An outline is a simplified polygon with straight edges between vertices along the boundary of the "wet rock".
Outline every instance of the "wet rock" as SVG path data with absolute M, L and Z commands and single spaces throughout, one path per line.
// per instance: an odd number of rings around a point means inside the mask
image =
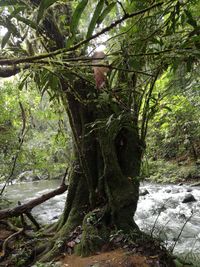
M 166 189 L 165 192 L 167 193 L 171 193 L 171 189 Z
M 186 192 L 187 191 L 188 192 L 192 192 L 192 189 L 191 188 L 187 188 Z
M 41 180 L 40 176 L 37 174 L 36 174 L 32 171 L 26 171 L 18 175 L 17 180 L 19 182 L 30 182 L 37 181 Z
M 142 189 L 139 194 L 139 196 L 144 196 L 150 193 L 149 192 L 147 189 Z
M 185 195 L 185 196 L 182 202 L 182 203 L 186 203 L 193 202 L 197 201 L 192 194 L 189 194 Z
M 178 186 L 182 186 L 184 184 L 182 182 L 178 184 Z

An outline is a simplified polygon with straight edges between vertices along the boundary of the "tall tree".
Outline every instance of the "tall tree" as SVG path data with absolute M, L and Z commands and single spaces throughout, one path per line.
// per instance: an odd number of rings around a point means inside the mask
M 58 222 L 53 228 L 55 235 L 49 248 L 49 253 L 43 253 L 42 261 L 48 261 L 63 249 L 73 230 L 82 225 L 82 237 L 77 249 L 82 256 L 92 253 L 108 241 L 110 233 L 114 230 L 121 230 L 127 233 L 139 230 L 133 219 L 137 206 L 138 199 L 140 167 L 145 144 L 148 122 L 155 112 L 161 97 L 154 89 L 155 84 L 160 75 L 169 68 L 177 68 L 183 61 L 187 63 L 189 59 L 191 69 L 197 57 L 195 54 L 199 45 L 199 27 L 193 14 L 189 9 L 189 1 L 177 1 L 171 0 L 164 3 L 157 1 L 90 1 L 86 0 L 70 2 L 51 0 L 8 1 L 2 0 L 0 4 L 1 10 L 1 25 L 9 30 L 2 39 L 2 47 L 0 63 L 1 67 L 0 72 L 1 77 L 7 77 L 23 71 L 21 85 L 28 83 L 29 79 L 33 79 L 42 92 L 47 90 L 52 98 L 60 98 L 67 112 L 73 135 L 74 151 L 73 161 L 69 173 L 69 188 L 64 211 Z M 107 36 L 106 46 L 108 63 L 102 58 L 92 58 L 92 49 L 103 40 L 102 36 Z M 96 88 L 91 67 L 99 68 L 100 72 L 105 68 L 109 73 L 104 86 Z M 88 9 L 90 14 L 88 23 Z

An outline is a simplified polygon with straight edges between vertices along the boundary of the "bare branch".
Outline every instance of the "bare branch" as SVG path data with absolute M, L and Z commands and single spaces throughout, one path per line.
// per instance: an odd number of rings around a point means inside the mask
M 18 216 L 24 213 L 26 214 L 31 211 L 34 207 L 40 204 L 57 195 L 62 194 L 67 190 L 68 186 L 62 180 L 62 183 L 59 188 L 58 188 L 43 195 L 26 203 L 16 207 L 9 209 L 5 209 L 0 211 L 0 220 L 9 217 L 13 217 Z

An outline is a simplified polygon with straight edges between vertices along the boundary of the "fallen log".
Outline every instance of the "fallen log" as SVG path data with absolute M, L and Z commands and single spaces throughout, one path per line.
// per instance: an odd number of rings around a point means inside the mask
M 57 195 L 63 194 L 68 188 L 68 184 L 67 186 L 63 181 L 62 183 L 59 188 L 58 188 L 43 195 L 24 204 L 21 205 L 13 208 L 4 209 L 0 211 L 0 220 L 3 219 L 10 217 L 14 217 L 18 216 L 22 214 L 26 214 L 30 213 L 33 208 L 38 205 L 43 203 L 44 202 Z

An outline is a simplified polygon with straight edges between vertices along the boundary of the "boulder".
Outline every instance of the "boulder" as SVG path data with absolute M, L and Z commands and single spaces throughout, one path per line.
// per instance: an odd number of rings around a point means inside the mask
M 166 189 L 165 192 L 167 193 L 171 193 L 172 190 L 170 189 Z
M 192 192 L 192 189 L 191 188 L 187 188 L 186 192 L 187 191 L 188 192 Z
M 147 189 L 142 189 L 139 194 L 139 196 L 144 196 L 150 193 L 148 191 Z
M 192 194 L 189 194 L 185 195 L 185 196 L 182 202 L 182 203 L 186 203 L 193 202 L 197 201 Z
M 22 173 L 18 175 L 17 180 L 19 182 L 28 182 L 39 181 L 40 179 L 39 175 L 34 173 L 33 171 L 26 171 L 22 172 Z

